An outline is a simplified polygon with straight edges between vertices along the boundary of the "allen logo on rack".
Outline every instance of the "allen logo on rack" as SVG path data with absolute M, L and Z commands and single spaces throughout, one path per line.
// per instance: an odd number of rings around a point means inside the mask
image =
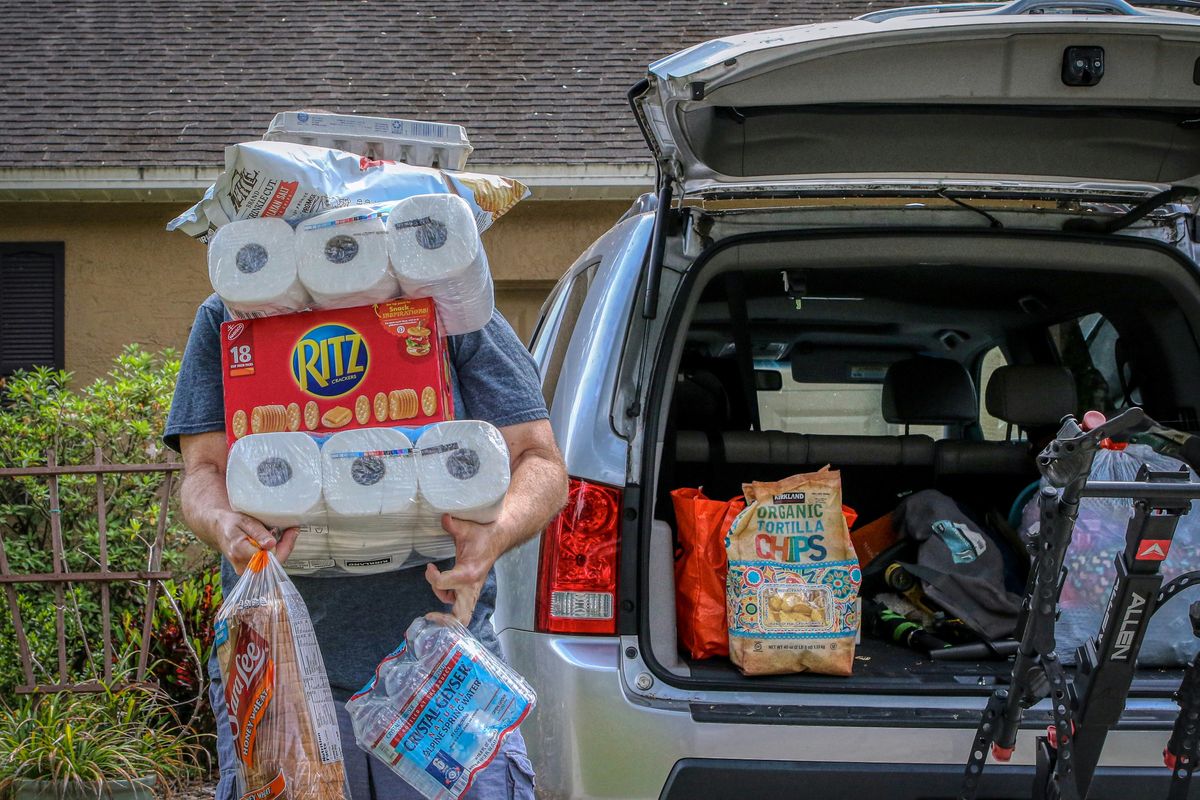
M 1145 561 L 1161 561 L 1165 560 L 1170 549 L 1171 544 L 1171 540 L 1166 539 L 1164 540 L 1145 540 L 1140 543 L 1136 556 L 1136 560 Z

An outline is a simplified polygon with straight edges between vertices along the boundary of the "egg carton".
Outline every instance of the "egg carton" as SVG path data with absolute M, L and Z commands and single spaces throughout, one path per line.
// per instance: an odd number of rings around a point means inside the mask
M 459 125 L 402 119 L 341 114 L 296 111 L 276 113 L 263 137 L 267 140 L 330 148 L 353 153 L 370 160 L 396 161 L 416 166 L 453 170 L 463 169 L 473 148 L 468 140 L 465 128 Z

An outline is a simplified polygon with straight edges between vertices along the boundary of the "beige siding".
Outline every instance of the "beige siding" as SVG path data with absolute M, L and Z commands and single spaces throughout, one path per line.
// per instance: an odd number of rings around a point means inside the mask
M 170 346 L 182 349 L 198 303 L 211 291 L 208 285 L 203 247 L 179 233 L 167 233 L 162 227 L 183 208 L 173 204 L 127 203 L 0 204 L 0 242 L 29 241 L 65 243 L 65 364 L 84 382 L 98 376 L 125 343 L 138 342 L 154 348 Z M 525 340 L 529 336 L 541 305 L 552 284 L 587 245 L 603 232 L 625 211 L 627 203 L 578 201 L 548 202 L 527 201 L 504 217 L 484 236 L 497 284 L 497 304 Z

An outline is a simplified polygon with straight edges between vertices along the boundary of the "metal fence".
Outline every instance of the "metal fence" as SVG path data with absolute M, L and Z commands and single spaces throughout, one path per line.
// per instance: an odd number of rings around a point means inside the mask
M 0 525 L 0 584 L 3 588 L 13 625 L 25 683 L 15 689 L 20 693 L 68 691 L 81 692 L 101 691 L 111 683 L 114 657 L 109 587 L 115 582 L 126 581 L 147 582 L 135 682 L 143 682 L 146 676 L 153 618 L 160 582 L 171 578 L 171 573 L 160 569 L 175 474 L 183 468 L 181 463 L 133 464 L 104 464 L 100 448 L 96 448 L 94 465 L 57 465 L 54 452 L 47 453 L 47 466 L 41 467 L 1 468 L 0 479 L 27 477 L 45 478 L 49 483 L 49 510 L 52 552 L 52 572 L 21 574 L 12 572 L 5 552 L 4 531 Z M 109 569 L 107 529 L 107 509 L 103 474 L 164 473 L 164 479 L 159 492 L 160 504 L 155 537 L 148 555 L 146 571 L 113 571 Z M 66 562 L 59 499 L 59 479 L 65 475 L 95 475 L 98 535 L 97 572 L 70 572 Z M 72 682 L 69 676 L 64 595 L 78 583 L 99 584 L 102 631 L 102 681 Z M 38 684 L 34 676 L 34 664 L 19 607 L 17 588 L 19 584 L 52 585 L 55 598 L 58 683 Z

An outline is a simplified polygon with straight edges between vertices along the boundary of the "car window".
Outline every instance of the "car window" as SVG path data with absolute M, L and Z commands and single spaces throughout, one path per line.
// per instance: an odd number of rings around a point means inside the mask
M 1120 336 L 1114 325 L 1100 313 L 1092 313 L 1051 326 L 1048 332 L 1060 363 L 1072 372 L 1076 382 L 1078 414 L 1093 409 L 1109 414 L 1140 403 L 1140 390 L 1130 382 L 1133 371 L 1129 362 L 1121 360 Z
M 772 381 L 771 386 L 780 385 L 780 389 L 760 388 L 758 395 L 762 429 L 816 435 L 903 435 L 906 426 L 885 422 L 882 412 L 883 384 L 878 382 L 848 383 L 815 383 L 795 381 L 788 363 L 759 361 L 755 366 L 758 371 L 774 370 L 780 374 L 780 381 Z M 936 439 L 945 438 L 946 430 L 944 426 L 911 425 L 908 433 L 928 435 Z M 759 387 L 764 386 L 764 380 L 759 378 Z
M 533 350 L 541 371 L 543 396 L 548 406 L 552 404 L 559 378 L 570 342 L 590 287 L 599 265 L 598 261 L 581 270 L 568 280 L 562 288 L 556 306 L 549 313 L 558 317 L 554 319 L 548 318 L 540 328 L 533 344 Z
M 1010 430 L 1010 426 L 1002 420 L 992 416 L 988 411 L 986 405 L 986 391 L 992 376 L 999 367 L 1007 366 L 1007 359 L 1000 347 L 994 347 L 984 355 L 980 368 L 979 393 L 980 408 L 979 413 L 979 423 L 982 430 L 983 438 L 987 441 L 1003 441 L 1011 438 L 1016 440 L 1024 435 L 1017 429 Z

